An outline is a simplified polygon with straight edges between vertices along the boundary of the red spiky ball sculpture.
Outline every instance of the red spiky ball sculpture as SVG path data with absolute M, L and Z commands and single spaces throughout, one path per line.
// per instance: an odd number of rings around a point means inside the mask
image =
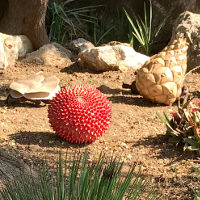
M 61 137 L 72 143 L 83 143 L 92 142 L 101 137 L 108 127 L 111 121 L 112 112 L 111 111 L 111 106 L 109 101 L 104 95 L 104 94 L 97 89 L 90 86 L 79 85 L 75 86 L 71 86 L 66 88 L 62 88 L 60 92 L 54 97 L 50 104 L 48 108 L 48 113 L 49 121 L 54 131 Z

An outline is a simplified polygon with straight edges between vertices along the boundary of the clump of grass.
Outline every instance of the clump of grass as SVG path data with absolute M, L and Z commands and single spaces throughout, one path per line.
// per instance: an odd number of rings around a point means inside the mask
M 128 31 L 129 33 L 129 25 L 127 21 L 126 17 L 122 11 L 118 9 L 113 13 L 111 15 L 109 12 L 103 5 L 98 11 L 95 16 L 97 20 L 96 19 L 96 23 L 92 24 L 90 22 L 90 26 L 88 30 L 91 40 L 95 45 L 96 46 L 107 43 L 114 40 L 114 41 L 118 41 L 123 42 L 127 41 L 127 37 L 126 35 Z
M 147 10 L 145 2 L 144 5 L 144 19 L 138 16 L 135 16 L 134 19 L 131 19 L 131 18 L 127 11 L 124 9 L 125 14 L 131 26 L 131 35 L 129 35 L 131 45 L 133 45 L 135 39 L 137 40 L 143 49 L 146 54 L 149 55 L 151 54 L 151 48 L 153 45 L 160 32 L 160 31 L 164 25 L 167 19 L 166 17 L 163 21 L 162 21 L 158 27 L 158 28 L 153 31 L 152 30 L 152 5 L 150 2 L 149 13 L 149 17 L 147 14 Z
M 87 36 L 88 38 L 87 31 L 85 25 L 87 23 L 95 23 L 96 18 L 87 13 L 89 13 L 93 11 L 98 7 L 96 6 L 86 6 L 77 8 L 71 8 L 72 3 L 76 0 L 64 0 L 66 1 L 58 0 L 54 0 L 49 3 L 48 6 L 46 18 L 46 22 L 47 30 L 49 37 L 50 41 L 54 41 L 60 43 L 60 44 L 64 44 L 64 42 L 69 41 L 76 38 L 79 34 Z
M 98 19 L 96 24 L 95 22 L 93 25 L 93 42 L 95 46 L 99 46 L 97 45 L 102 44 L 106 36 L 111 33 L 111 32 L 114 28 L 114 25 L 110 27 L 106 28 L 103 21 Z
M 63 160 L 60 154 L 55 176 L 50 175 L 47 165 L 44 166 L 40 174 L 40 180 L 38 181 L 31 177 L 26 177 L 22 176 L 20 180 L 15 180 L 14 183 L 8 183 L 6 188 L 0 191 L 0 196 L 2 200 L 106 200 L 120 200 L 125 199 L 130 200 L 143 199 L 147 200 L 160 199 L 162 198 L 155 194 L 154 188 L 149 189 L 149 184 L 139 172 L 135 172 L 135 166 L 131 167 L 127 174 L 124 177 L 122 174 L 123 162 L 118 162 L 116 158 L 112 158 L 107 164 L 103 154 L 100 155 L 98 161 L 94 163 L 90 163 L 88 160 L 88 153 L 74 155 L 71 160 L 67 158 Z

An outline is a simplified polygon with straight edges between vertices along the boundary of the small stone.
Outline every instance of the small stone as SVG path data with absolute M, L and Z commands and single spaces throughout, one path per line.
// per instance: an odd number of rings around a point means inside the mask
M 130 147 L 125 143 L 122 142 L 121 145 L 122 146 L 126 148 L 127 149 Z
M 129 153 L 127 156 L 128 159 L 131 159 L 132 157 L 131 153 L 130 155 Z

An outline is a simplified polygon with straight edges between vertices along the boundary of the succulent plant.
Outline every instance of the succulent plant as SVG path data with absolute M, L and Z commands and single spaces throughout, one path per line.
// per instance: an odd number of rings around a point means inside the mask
M 170 134 L 172 137 L 172 141 L 176 142 L 176 144 L 183 143 L 184 143 L 184 149 L 187 149 L 199 152 L 200 154 L 200 104 L 199 99 L 196 98 L 188 99 L 188 96 L 186 96 L 181 104 L 179 100 L 178 106 L 178 110 L 176 111 L 170 110 L 170 117 L 165 111 L 163 116 L 159 113 L 157 113 L 157 114 L 161 121 L 165 123 L 167 128 L 167 134 Z
M 181 94 L 186 71 L 187 67 L 187 54 L 188 44 L 184 38 L 180 38 L 173 41 L 170 45 L 166 47 L 159 53 L 153 56 L 144 64 L 142 68 L 138 70 L 136 77 L 136 87 L 140 94 L 144 97 L 158 103 L 162 103 L 168 105 L 173 104 L 178 98 Z
M 50 104 L 48 108 L 48 113 L 49 121 L 54 131 L 61 137 L 72 143 L 83 143 L 92 142 L 101 137 L 108 127 L 111 121 L 112 112 L 111 111 L 111 106 L 109 101 L 104 95 L 104 94 L 97 89 L 90 86 L 78 85 L 72 86 L 66 88 L 62 88 L 60 92 L 54 97 Z

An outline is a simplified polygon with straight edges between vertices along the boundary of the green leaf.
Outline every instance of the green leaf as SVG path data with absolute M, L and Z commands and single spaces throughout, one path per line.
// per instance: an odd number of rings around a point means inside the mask
M 157 112 L 157 115 L 159 118 L 163 123 L 167 123 L 168 122 L 166 118 L 166 117 L 161 115 L 160 112 Z
M 140 171 L 136 172 L 135 169 L 136 166 L 131 167 L 128 173 L 122 175 L 123 162 L 118 162 L 116 158 L 111 158 L 109 162 L 105 159 L 104 154 L 100 154 L 99 159 L 94 163 L 88 162 L 88 153 L 80 154 L 78 152 L 71 156 L 66 155 L 65 161 L 63 161 L 61 154 L 59 156 L 56 170 L 54 175 L 50 175 L 48 166 L 45 164 L 40 174 L 40 180 L 37 180 L 31 177 L 23 176 L 18 180 L 17 178 L 13 183 L 8 183 L 6 187 L 0 191 L 0 199 L 3 200 L 64 200 L 84 200 L 122 200 L 125 198 L 128 200 L 134 199 L 135 200 L 144 197 L 144 199 L 159 199 L 160 197 L 155 193 L 154 188 L 151 189 L 149 182 L 144 179 L 141 174 Z
M 150 2 L 150 6 L 149 15 L 147 18 L 146 4 L 144 2 L 144 20 L 143 20 L 139 17 L 135 17 L 135 25 L 132 19 L 130 17 L 126 10 L 124 9 L 125 14 L 132 28 L 132 33 L 133 35 L 138 41 L 145 51 L 147 55 L 148 54 L 150 53 L 150 46 L 152 42 L 152 5 Z

